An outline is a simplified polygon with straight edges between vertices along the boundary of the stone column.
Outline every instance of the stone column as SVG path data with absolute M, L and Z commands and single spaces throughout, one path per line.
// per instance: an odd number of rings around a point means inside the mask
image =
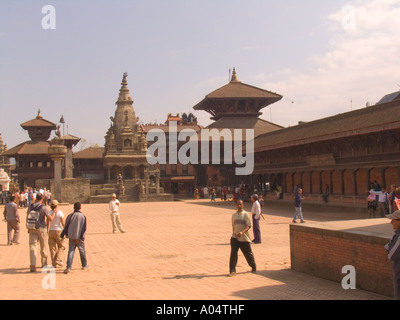
M 158 172 L 155 173 L 156 183 L 156 194 L 159 195 L 160 193 L 160 173 Z
M 110 170 L 111 170 L 109 167 L 105 170 L 107 170 L 107 182 L 110 182 L 111 178 L 111 175 Z
M 360 169 L 357 169 L 353 171 L 353 175 L 354 191 L 354 196 L 357 196 L 358 194 L 357 176 L 357 171 Z
M 67 150 L 65 158 L 65 178 L 73 178 L 73 163 L 72 159 L 73 157 L 73 153 L 71 148 L 67 148 Z
M 341 178 L 341 195 L 345 195 L 345 181 L 344 176 L 345 170 L 341 170 L 340 172 Z
M 62 169 L 62 161 L 64 158 L 67 152 L 67 147 L 63 145 L 63 143 L 61 139 L 57 139 L 57 138 L 52 141 L 48 151 L 51 158 L 54 162 L 54 188 L 53 192 L 54 198 L 60 202 L 62 202 L 61 195 L 61 191 Z
M 74 178 L 73 177 L 73 167 L 74 169 L 73 162 L 73 153 L 72 149 L 80 140 L 79 138 L 70 135 L 64 136 L 57 138 L 59 143 L 61 141 L 66 148 L 67 148 L 65 157 L 64 161 L 65 171 L 65 178 L 70 179 Z
M 145 194 L 148 195 L 149 195 L 149 174 L 147 170 L 145 173 Z

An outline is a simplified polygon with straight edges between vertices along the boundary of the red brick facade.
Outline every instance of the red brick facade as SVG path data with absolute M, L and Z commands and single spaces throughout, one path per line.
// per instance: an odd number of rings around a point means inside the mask
M 342 267 L 349 265 L 355 267 L 356 275 L 356 288 L 374 292 L 391 297 L 393 296 L 392 263 L 388 260 L 386 251 L 382 247 L 391 239 L 372 234 L 353 233 L 345 230 L 331 230 L 309 225 L 299 225 L 291 224 L 290 229 L 291 263 L 292 269 L 318 277 L 341 283 L 346 274 L 342 274 Z
M 264 191 L 267 182 L 273 191 L 279 184 L 286 194 L 291 194 L 295 186 L 301 185 L 304 193 L 309 197 L 322 201 L 322 195 L 328 186 L 330 195 L 329 200 L 334 201 L 358 203 L 364 203 L 371 183 L 375 180 L 382 186 L 389 188 L 391 184 L 400 186 L 400 121 L 400 100 L 387 103 L 334 116 L 264 134 L 255 138 L 255 168 L 253 174 L 247 178 L 246 182 L 260 191 Z

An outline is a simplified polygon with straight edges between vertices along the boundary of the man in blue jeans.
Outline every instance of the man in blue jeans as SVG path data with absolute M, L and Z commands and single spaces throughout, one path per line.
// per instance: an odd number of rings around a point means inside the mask
M 81 209 L 81 205 L 78 201 L 74 205 L 74 212 L 69 215 L 68 216 L 65 223 L 65 226 L 61 234 L 61 238 L 67 236 L 69 239 L 69 248 L 67 260 L 67 267 L 64 273 L 68 274 L 71 270 L 75 249 L 78 248 L 80 256 L 82 268 L 85 269 L 90 268 L 87 264 L 86 254 L 84 240 L 85 242 L 86 222 L 86 217 L 82 214 Z

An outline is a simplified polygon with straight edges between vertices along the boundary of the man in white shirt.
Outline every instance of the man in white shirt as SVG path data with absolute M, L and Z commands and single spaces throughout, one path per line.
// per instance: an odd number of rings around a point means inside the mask
M 251 196 L 251 202 L 253 203 L 252 208 L 253 231 L 254 235 L 254 239 L 252 242 L 256 244 L 261 242 L 261 234 L 260 227 L 259 223 L 261 214 L 261 208 L 260 204 L 258 200 L 258 196 L 259 195 L 255 194 Z
M 388 194 L 386 191 L 385 186 L 384 188 L 383 186 L 381 191 L 372 191 L 374 190 L 369 191 L 370 193 L 375 195 L 378 196 L 378 209 L 381 217 L 385 217 L 388 213 L 388 207 L 387 202 L 388 198 Z
M 113 233 L 117 233 L 117 228 L 119 229 L 121 233 L 125 233 L 126 232 L 123 228 L 121 223 L 119 209 L 120 203 L 118 199 L 117 200 L 116 195 L 115 192 L 112 196 L 112 200 L 109 203 L 109 205 L 110 215 L 112 223 Z
M 209 198 L 208 191 L 208 189 L 206 185 L 203 189 L 204 198 L 206 199 Z
M 65 224 L 65 220 L 63 212 L 58 208 L 59 203 L 57 200 L 53 200 L 51 206 L 52 211 L 50 213 L 53 217 L 52 221 L 48 220 L 47 224 L 48 232 L 48 239 L 49 249 L 53 267 L 59 267 L 63 265 L 63 255 L 65 248 L 64 244 L 64 240 L 60 236 Z

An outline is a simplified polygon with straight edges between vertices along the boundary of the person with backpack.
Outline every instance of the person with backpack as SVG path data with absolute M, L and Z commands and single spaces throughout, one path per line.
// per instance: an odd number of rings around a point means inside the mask
M 43 267 L 47 265 L 47 259 L 48 255 L 46 246 L 47 240 L 47 221 L 52 221 L 54 217 L 54 212 L 52 216 L 46 205 L 42 203 L 43 199 L 43 195 L 39 192 L 36 196 L 35 202 L 30 205 L 27 212 L 27 227 L 29 236 L 30 268 L 30 272 L 36 272 L 37 249 L 39 243 L 40 247 L 41 265 Z

